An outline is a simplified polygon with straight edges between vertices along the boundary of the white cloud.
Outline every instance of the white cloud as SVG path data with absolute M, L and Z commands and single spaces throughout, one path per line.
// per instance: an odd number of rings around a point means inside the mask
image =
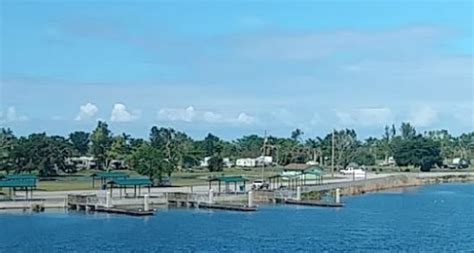
M 169 121 L 197 122 L 216 123 L 239 124 L 250 124 L 256 121 L 254 117 L 244 112 L 241 113 L 235 117 L 233 116 L 211 111 L 196 110 L 192 105 L 184 109 L 174 108 L 164 108 L 158 111 L 158 120 Z
M 129 122 L 134 120 L 138 118 L 138 116 L 139 112 L 135 112 L 133 113 L 128 111 L 125 105 L 120 103 L 116 103 L 113 108 L 111 114 L 110 120 L 113 122 Z
M 364 108 L 348 110 L 341 110 L 337 109 L 335 110 L 336 116 L 341 123 L 345 125 L 366 126 L 381 126 L 393 122 L 393 116 L 392 111 L 388 108 L 380 107 L 382 108 Z
M 80 110 L 78 114 L 75 119 L 77 121 L 83 121 L 92 119 L 97 115 L 99 110 L 97 106 L 89 102 L 89 103 L 80 106 Z
M 427 105 L 423 105 L 421 106 L 414 107 L 409 111 L 409 116 L 407 120 L 415 126 L 420 127 L 426 127 L 430 125 L 435 121 L 437 120 L 438 116 L 438 112 L 432 107 Z
M 253 123 L 255 119 L 254 117 L 247 114 L 243 112 L 239 114 L 237 118 L 237 122 L 243 123 L 245 124 L 249 124 Z
M 161 109 L 158 113 L 158 117 L 160 120 L 179 121 L 192 122 L 196 114 L 195 110 L 193 106 L 190 106 L 185 109 L 177 109 L 167 108 Z
M 204 112 L 203 116 L 203 120 L 210 123 L 221 123 L 225 121 L 224 117 L 220 114 L 214 112 L 206 111 L 208 112 Z
M 9 106 L 11 107 L 8 107 L 5 113 L 5 114 L 2 112 L 0 112 L 0 122 L 12 122 L 25 121 L 29 119 L 26 116 L 22 115 L 18 115 L 15 107 L 13 106 Z

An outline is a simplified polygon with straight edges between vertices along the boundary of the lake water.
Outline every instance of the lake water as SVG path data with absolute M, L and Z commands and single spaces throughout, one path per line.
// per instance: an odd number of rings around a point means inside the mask
M 442 184 L 342 198 L 347 207 L 339 209 L 332 209 L 278 205 L 263 206 L 255 213 L 174 209 L 158 212 L 156 216 L 144 218 L 102 214 L 85 214 L 76 212 L 52 211 L 38 214 L 4 213 L 0 214 L 0 252 L 259 252 L 263 251 L 282 252 L 333 252 L 338 251 L 375 252 L 474 252 L 474 184 Z

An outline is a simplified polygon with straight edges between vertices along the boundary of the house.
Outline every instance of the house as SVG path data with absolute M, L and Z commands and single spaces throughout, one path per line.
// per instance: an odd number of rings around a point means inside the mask
M 273 163 L 273 157 L 271 156 L 260 156 L 255 159 L 255 161 L 257 166 L 270 165 Z
M 257 159 L 249 158 L 241 158 L 236 160 L 236 166 L 243 167 L 255 167 L 257 163 L 256 160 Z
M 202 167 L 204 168 L 209 166 L 209 161 L 212 157 L 208 156 L 210 157 L 205 157 L 204 159 L 200 161 L 200 167 Z M 229 159 L 231 158 L 223 158 L 224 167 L 225 167 L 229 168 L 234 166 L 234 163 Z
M 70 157 L 65 159 L 66 165 L 71 165 L 75 166 L 78 170 L 86 169 L 90 169 L 96 167 L 96 160 L 95 158 L 91 156 L 91 157 L 86 156 L 82 156 L 80 157 Z
M 200 162 L 200 167 L 208 167 L 209 163 L 208 163 L 211 158 L 209 155 L 208 157 L 206 157 L 202 160 Z
M 231 161 L 230 158 L 223 158 L 224 167 L 230 168 L 234 166 L 235 165 L 234 162 Z

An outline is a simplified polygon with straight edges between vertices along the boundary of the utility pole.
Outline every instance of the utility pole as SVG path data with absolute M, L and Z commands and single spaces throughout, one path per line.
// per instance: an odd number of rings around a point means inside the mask
M 265 163 L 265 159 L 267 144 L 267 130 L 265 130 L 264 133 L 264 139 L 262 151 L 262 157 L 263 163 L 262 170 L 262 174 L 261 178 L 263 182 L 264 179 L 264 175 Z
M 332 143 L 331 160 L 331 174 L 334 179 L 334 161 L 335 145 L 335 131 L 333 128 L 332 135 Z

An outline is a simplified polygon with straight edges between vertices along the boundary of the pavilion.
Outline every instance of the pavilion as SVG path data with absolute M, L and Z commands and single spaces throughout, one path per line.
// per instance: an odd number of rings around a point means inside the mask
M 95 188 L 95 182 L 97 178 L 100 180 L 101 186 L 105 185 L 108 181 L 118 179 L 125 179 L 129 177 L 129 176 L 127 173 L 123 172 L 99 172 L 91 175 L 92 179 L 92 188 Z
M 26 194 L 25 195 L 25 199 L 32 199 L 33 197 L 33 192 L 36 188 L 37 181 L 37 177 L 35 175 L 27 174 L 15 174 L 11 175 L 6 175 L 1 177 L 0 184 L 0 189 L 4 188 L 8 188 L 9 190 L 9 197 L 15 196 L 15 192 L 19 190 L 24 190 Z
M 134 189 L 134 192 L 133 197 L 138 197 L 141 195 L 141 191 L 142 187 L 147 187 L 148 189 L 148 193 L 150 193 L 150 190 L 153 183 L 149 178 L 145 177 L 129 177 L 125 178 L 120 178 L 114 179 L 106 183 L 110 186 L 109 188 L 112 196 L 113 194 L 113 189 L 115 188 L 119 188 L 120 198 L 122 198 L 122 193 L 123 191 L 126 197 L 127 194 L 127 190 L 129 187 Z
M 270 185 L 272 189 L 278 188 L 284 186 L 284 182 L 286 182 L 286 187 L 291 188 L 295 188 L 298 186 L 312 185 L 307 183 L 312 181 L 315 184 L 322 184 L 323 180 L 323 170 L 320 166 L 314 165 L 307 165 L 303 164 L 295 167 L 285 167 L 282 172 L 274 176 L 268 178 Z
M 222 176 L 218 177 L 213 177 L 208 179 L 209 185 L 209 191 L 212 187 L 212 182 L 218 181 L 218 193 L 221 193 L 221 184 L 224 183 L 225 185 L 225 190 L 229 192 L 229 185 L 233 183 L 234 185 L 234 192 L 237 192 L 237 185 L 239 184 L 241 191 L 245 191 L 246 183 L 246 182 L 250 180 L 242 176 Z

